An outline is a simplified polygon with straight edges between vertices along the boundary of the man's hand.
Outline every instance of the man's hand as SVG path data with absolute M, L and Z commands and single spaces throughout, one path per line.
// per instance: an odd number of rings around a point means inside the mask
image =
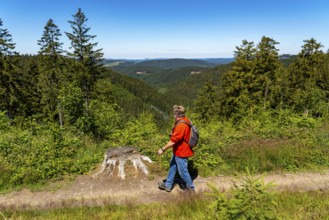
M 159 149 L 157 153 L 159 154 L 157 155 L 161 155 L 165 152 L 161 149 Z
M 157 153 L 159 154 L 157 155 L 162 155 L 166 149 L 167 150 L 169 148 L 171 148 L 175 143 L 170 140 L 169 140 L 167 144 L 165 146 L 160 149 L 159 149 Z

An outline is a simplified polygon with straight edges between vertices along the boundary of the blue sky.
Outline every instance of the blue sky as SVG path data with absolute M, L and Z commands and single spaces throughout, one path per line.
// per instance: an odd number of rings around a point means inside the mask
M 36 54 L 39 49 L 37 42 L 41 37 L 46 23 L 51 18 L 61 31 L 62 35 L 61 40 L 64 44 L 63 48 L 67 50 L 70 44 L 64 32 L 72 32 L 69 22 L 80 7 L 88 19 L 87 26 L 91 28 L 89 33 L 97 36 L 95 40 L 98 44 L 98 48 L 103 48 L 104 58 L 127 58 L 131 59 L 154 58 L 200 58 L 233 57 L 235 47 L 241 45 L 243 39 L 258 44 L 262 36 L 270 37 L 280 43 L 277 47 L 280 54 L 286 53 L 297 54 L 301 49 L 303 41 L 313 37 L 324 46 L 323 51 L 327 51 L 329 44 L 329 0 L 323 0 L 197 0 L 51 0 L 0 0 L 0 18 L 3 22 L 2 28 L 7 28 L 16 44 L 16 51 L 23 54 Z

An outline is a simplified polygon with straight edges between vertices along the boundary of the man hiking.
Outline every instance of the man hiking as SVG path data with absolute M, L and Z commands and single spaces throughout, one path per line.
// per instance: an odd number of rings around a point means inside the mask
M 192 181 L 192 179 L 188 170 L 188 157 L 193 156 L 193 151 L 188 144 L 190 136 L 190 128 L 189 124 L 191 124 L 189 119 L 185 115 L 185 107 L 178 105 L 173 106 L 173 111 L 175 122 L 174 128 L 172 129 L 172 133 L 168 142 L 165 146 L 158 150 L 158 155 L 162 155 L 167 149 L 172 148 L 173 154 L 170 163 L 170 167 L 168 175 L 166 181 L 162 181 L 158 183 L 159 189 L 169 192 L 172 190 L 174 183 L 176 172 L 178 171 L 179 176 L 180 176 L 186 185 L 186 189 L 190 191 L 194 191 L 195 187 Z M 182 122 L 185 121 L 186 123 Z

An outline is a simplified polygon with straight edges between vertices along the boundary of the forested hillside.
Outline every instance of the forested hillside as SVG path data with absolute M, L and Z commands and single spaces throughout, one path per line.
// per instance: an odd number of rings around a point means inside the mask
M 166 96 L 164 96 L 159 93 L 153 88 L 140 80 L 123 75 L 117 73 L 110 70 L 104 74 L 104 79 L 109 79 L 114 87 L 112 93 L 121 108 L 131 115 L 137 116 L 145 111 L 153 111 L 158 120 L 161 122 L 168 117 L 171 112 L 171 106 L 172 100 Z
M 48 20 L 38 43 L 40 48 L 37 55 L 21 55 L 16 52 L 13 38 L 0 19 L 0 190 L 43 183 L 48 181 L 61 179 L 67 176 L 86 173 L 93 169 L 102 159 L 103 152 L 109 147 L 135 145 L 142 154 L 148 156 L 160 166 L 167 167 L 170 155 L 161 160 L 154 153 L 167 142 L 172 124 L 171 109 L 173 104 L 182 104 L 186 106 L 188 115 L 199 128 L 201 136 L 192 164 L 204 175 L 213 175 L 244 171 L 247 166 L 255 172 L 286 171 L 294 171 L 313 168 L 329 167 L 329 129 L 327 125 L 329 113 L 329 54 L 322 51 L 323 45 L 312 38 L 304 41 L 299 53 L 282 64 L 275 39 L 264 36 L 258 43 L 242 40 L 242 44 L 236 47 L 233 63 L 211 67 L 188 67 L 176 66 L 165 73 L 154 73 L 153 77 L 144 76 L 143 81 L 119 74 L 104 66 L 102 49 L 95 43 L 96 35 L 89 34 L 91 29 L 86 25 L 87 18 L 80 8 L 69 23 L 73 31 L 64 33 L 71 43 L 71 51 L 65 52 L 62 48 L 61 31 L 52 19 Z M 147 66 L 163 69 L 163 66 L 157 66 L 153 61 Z

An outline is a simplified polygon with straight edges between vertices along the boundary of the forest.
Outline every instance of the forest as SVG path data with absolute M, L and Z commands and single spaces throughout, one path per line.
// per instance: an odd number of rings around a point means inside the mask
M 102 49 L 97 46 L 96 35 L 90 34 L 86 15 L 79 9 L 70 22 L 72 31 L 64 33 L 71 43 L 70 51 L 63 51 L 62 35 L 59 27 L 50 18 L 46 23 L 42 35 L 38 41 L 39 50 L 37 55 L 20 54 L 16 52 L 14 38 L 5 27 L 5 23 L 0 18 L 0 192 L 28 186 L 42 185 L 48 181 L 60 180 L 68 176 L 73 176 L 90 172 L 101 162 L 104 151 L 109 147 L 134 145 L 138 147 L 139 151 L 164 167 L 168 167 L 169 157 L 160 161 L 155 152 L 166 143 L 173 122 L 172 115 L 172 105 L 181 104 L 187 108 L 187 114 L 200 131 L 200 141 L 192 161 L 196 169 L 205 176 L 238 172 L 244 172 L 247 166 L 254 173 L 320 169 L 329 167 L 329 52 L 323 52 L 323 45 L 315 39 L 305 39 L 298 55 L 281 57 L 276 46 L 280 43 L 269 37 L 263 36 L 258 43 L 245 40 L 234 50 L 234 62 L 201 69 L 201 74 L 188 74 L 194 67 L 183 67 L 175 69 L 167 69 L 165 74 L 159 73 L 149 78 L 137 79 L 119 73 L 105 65 Z

